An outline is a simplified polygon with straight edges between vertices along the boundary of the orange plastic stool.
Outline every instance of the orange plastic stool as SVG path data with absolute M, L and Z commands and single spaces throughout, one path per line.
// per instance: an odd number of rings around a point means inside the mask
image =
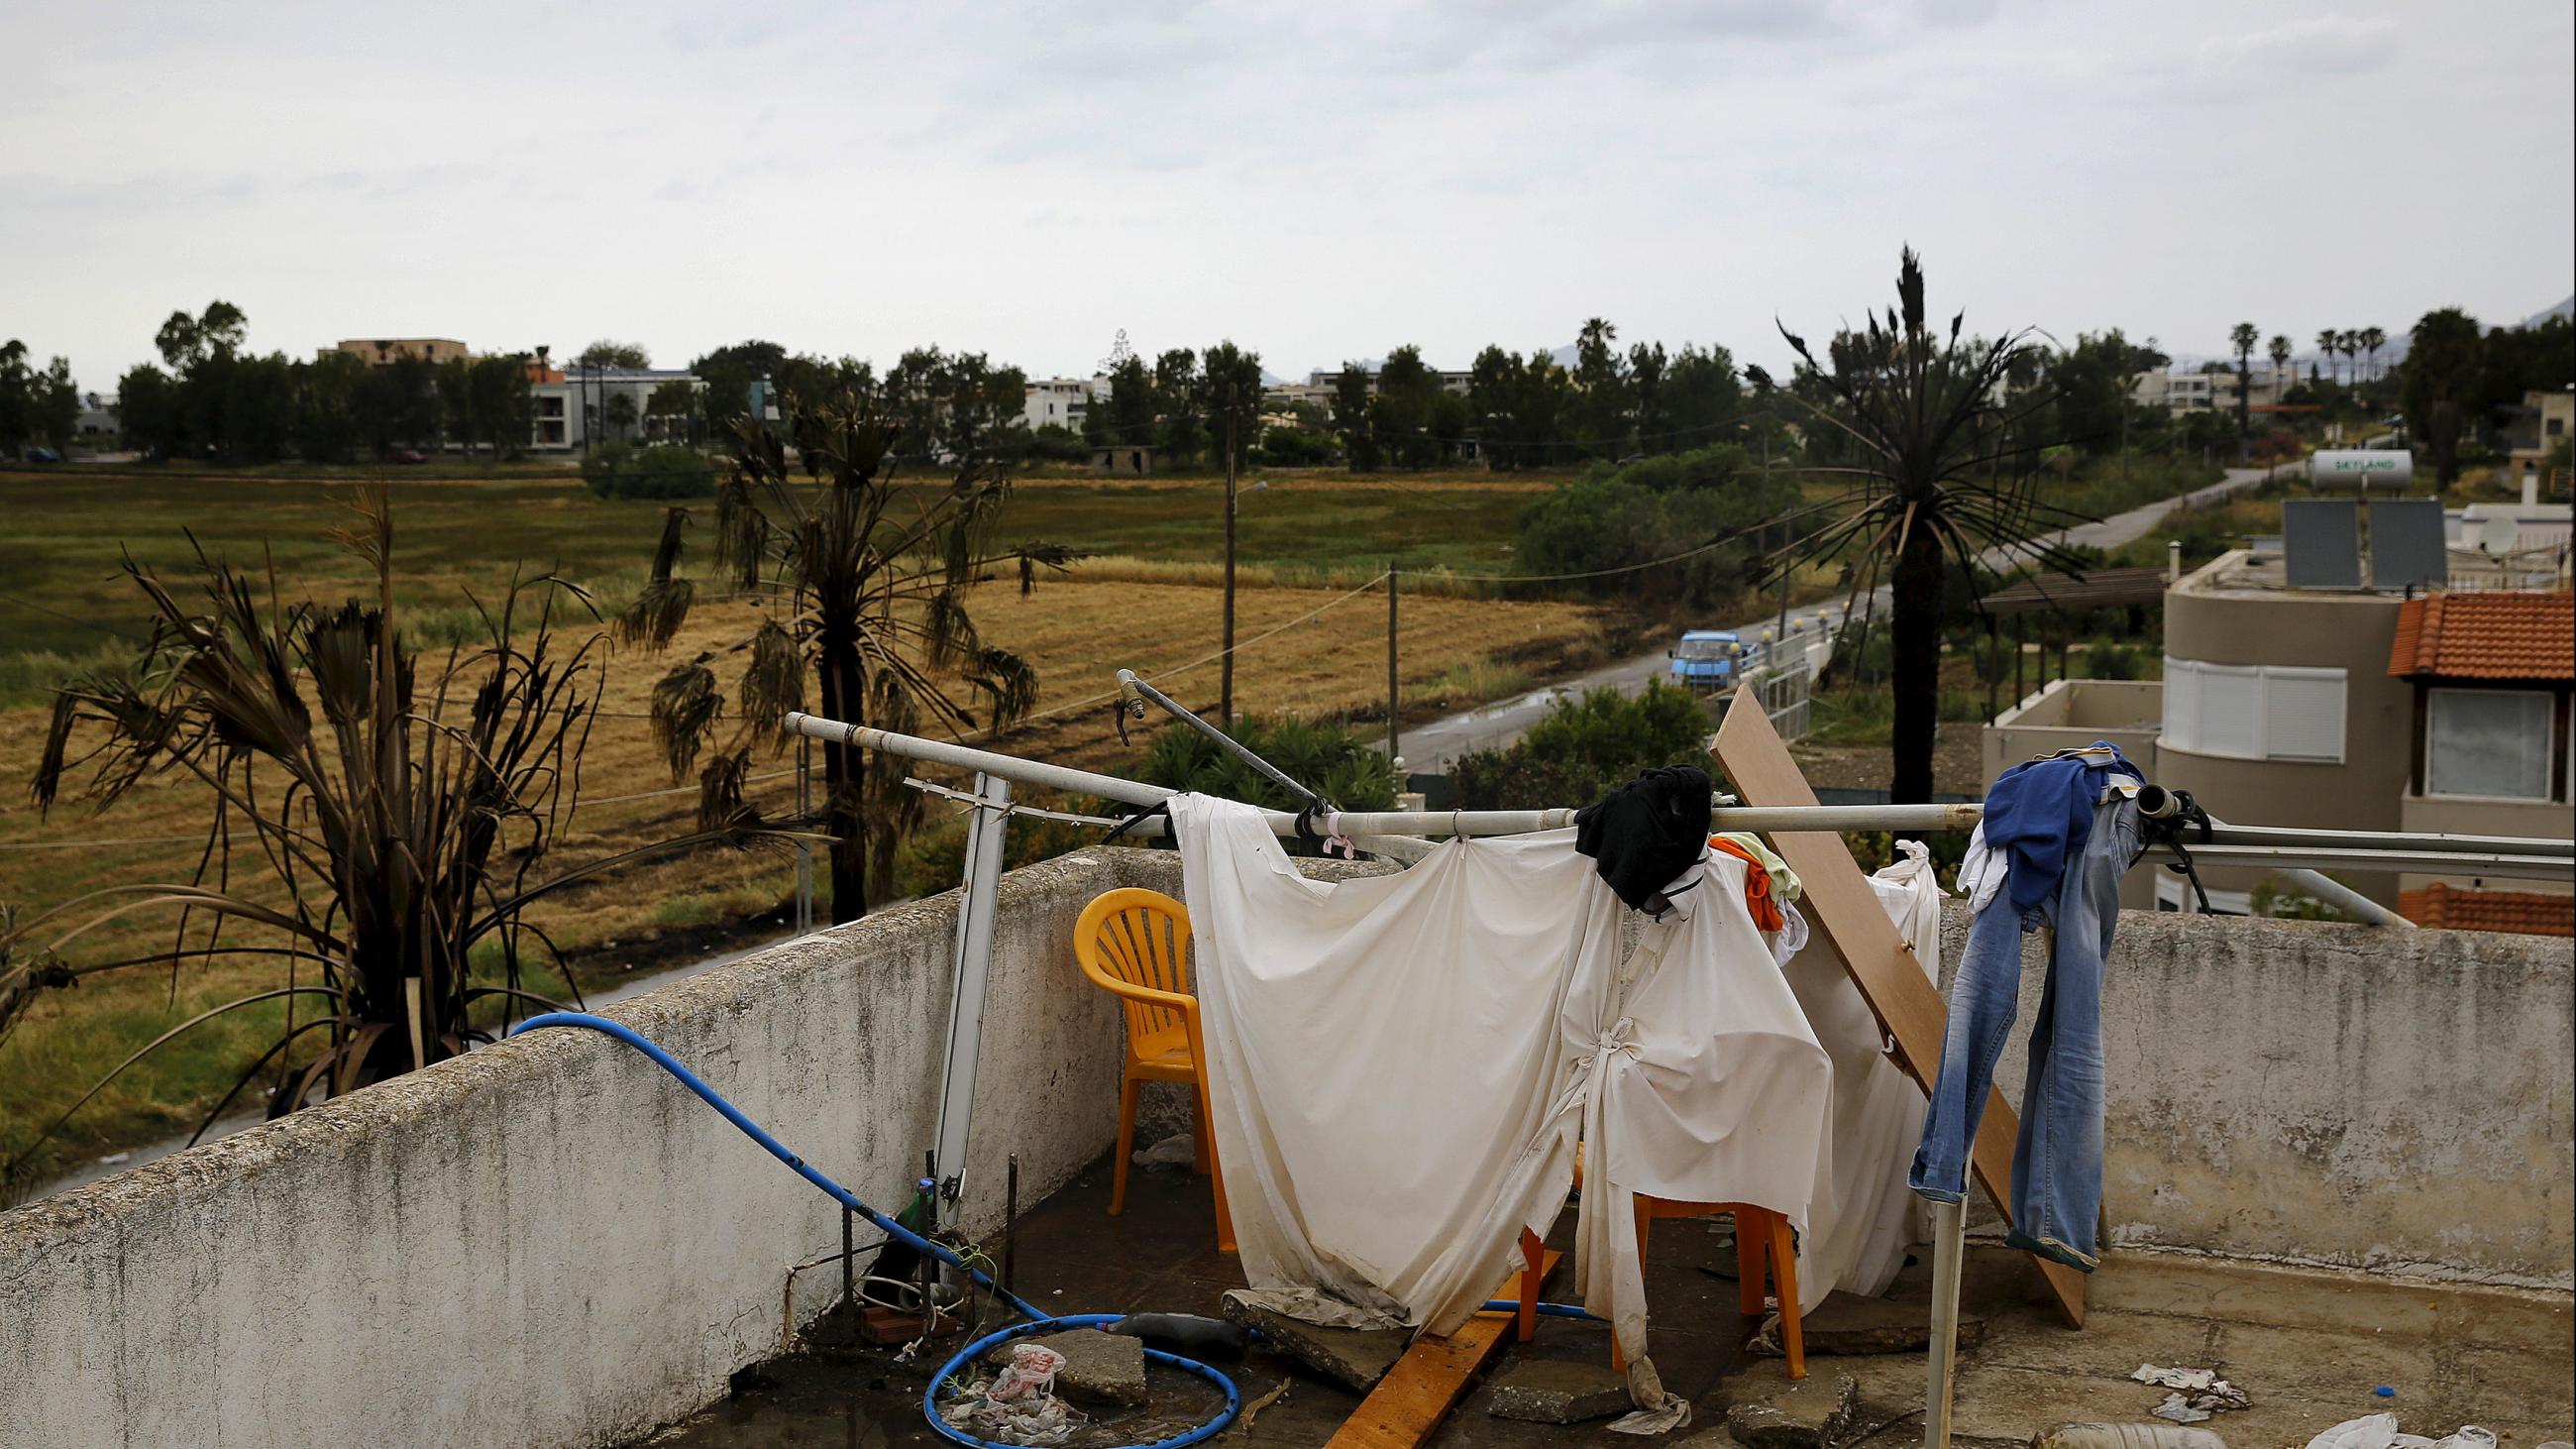
M 1782 1343 L 1790 1379 L 1806 1377 L 1792 1226 L 1783 1214 L 1749 1203 L 1674 1201 L 1639 1194 L 1634 1197 L 1635 1225 L 1640 1260 L 1644 1258 L 1651 1221 L 1657 1218 L 1692 1218 L 1731 1212 L 1735 1216 L 1740 1312 L 1757 1319 L 1764 1309 L 1766 1261 L 1773 1293 L 1781 1303 Z M 1542 1244 L 1535 1234 L 1524 1229 L 1520 1242 L 1526 1265 L 1519 1280 L 1518 1336 L 1523 1342 L 1533 1338 L 1536 1330 Z M 1613 1339 L 1612 1368 L 1625 1371 L 1624 1356 Z M 1578 1155 L 1575 1187 L 1581 1187 L 1581 1163 Z

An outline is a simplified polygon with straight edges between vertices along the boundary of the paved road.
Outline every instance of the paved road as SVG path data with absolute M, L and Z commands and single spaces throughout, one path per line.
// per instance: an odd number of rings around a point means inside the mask
M 1473 750 L 1506 747 L 1539 720 L 1556 697 L 1608 685 L 1632 691 L 1664 673 L 1669 661 L 1660 649 L 1564 679 L 1530 693 L 1404 729 L 1400 742 L 1401 755 L 1412 772 L 1439 773 L 1458 756 Z M 2270 473 L 2262 468 L 2227 469 L 2221 482 L 2063 531 L 2057 539 L 2069 543 L 2113 550 L 2144 536 L 2176 507 L 2201 507 L 2262 484 Z M 1824 627 L 1832 616 L 1864 607 L 1862 598 L 1857 597 L 1788 611 L 1791 629 Z M 1755 635 L 1779 625 L 1777 611 L 1746 620 L 1713 626 Z M 1873 607 L 1885 607 L 1889 592 L 1884 584 L 1874 591 Z M 1989 551 L 1988 563 L 2001 564 L 2001 551 Z

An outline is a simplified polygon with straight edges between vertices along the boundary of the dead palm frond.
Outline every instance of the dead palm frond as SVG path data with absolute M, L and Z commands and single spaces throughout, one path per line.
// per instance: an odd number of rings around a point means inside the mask
M 1042 541 L 996 547 L 987 537 L 1011 491 L 1008 469 L 996 456 L 958 455 L 944 489 L 897 489 L 895 444 L 903 434 L 898 401 L 873 392 L 849 392 L 817 404 L 790 398 L 780 432 L 746 418 L 738 426 L 731 469 L 716 494 L 715 565 L 731 589 L 772 591 L 795 609 L 788 621 L 769 620 L 746 644 L 752 655 L 737 694 L 739 729 L 725 757 L 779 742 L 775 730 L 787 712 L 811 708 L 829 718 L 902 732 L 1000 730 L 1029 712 L 1038 699 L 1038 677 L 1025 661 L 982 641 L 967 606 L 968 591 L 1004 564 L 1017 564 L 1024 591 L 1040 567 L 1061 570 L 1073 555 Z M 860 916 L 868 890 L 891 890 L 895 842 L 919 813 L 919 794 L 900 787 L 901 766 L 839 744 L 824 744 L 824 827 L 831 836 L 831 910 L 835 922 Z M 722 724 L 711 683 L 683 677 L 706 661 L 678 668 L 654 694 L 654 724 L 676 781 Z M 661 645 L 675 634 L 690 604 L 677 573 L 679 525 L 674 519 L 656 556 L 654 578 L 621 625 L 621 637 Z M 726 798 L 716 761 L 703 781 L 702 819 L 713 819 Z
M 46 811 L 74 789 L 103 811 L 144 780 L 192 780 L 212 797 L 207 843 L 189 880 L 114 886 L 0 924 L 0 1035 L 34 993 L 100 972 L 251 955 L 285 966 L 288 985 L 224 1003 L 172 1028 L 113 1072 L 100 1088 L 157 1046 L 208 1021 L 265 1001 L 287 1002 L 285 1031 L 237 1079 L 215 1111 L 265 1076 L 271 1116 L 493 1041 L 524 1008 L 557 1005 L 527 988 L 540 961 L 580 999 L 551 942 L 523 914 L 542 895 L 651 856 L 759 833 L 738 815 L 709 830 L 642 845 L 548 878 L 536 874 L 577 805 L 580 755 L 599 705 L 594 653 L 604 641 L 585 592 L 554 576 L 517 577 L 497 600 L 473 599 L 482 637 L 425 672 L 404 641 L 393 602 L 394 517 L 383 491 L 363 495 L 354 524 L 335 535 L 373 567 L 375 596 L 326 607 L 286 603 L 279 589 L 197 546 L 200 580 L 189 598 L 131 559 L 125 569 L 154 611 L 149 641 L 131 672 L 86 677 L 58 691 L 31 791 Z M 169 949 L 112 961 L 77 961 L 69 952 L 91 929 L 140 912 L 169 912 L 179 923 Z

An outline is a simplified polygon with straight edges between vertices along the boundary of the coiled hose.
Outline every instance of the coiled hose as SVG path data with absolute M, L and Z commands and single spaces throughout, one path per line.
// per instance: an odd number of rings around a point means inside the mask
M 907 1229 L 825 1175 L 744 1114 L 660 1046 L 622 1023 L 588 1013 L 552 1011 L 529 1018 L 510 1030 L 511 1037 L 542 1027 L 574 1027 L 597 1031 L 638 1050 L 791 1170 L 904 1246 L 957 1268 L 1029 1320 L 983 1337 L 956 1353 L 933 1375 L 923 1394 L 922 1409 L 931 1428 L 947 1439 L 978 1449 L 1014 1449 L 972 1436 L 951 1425 L 937 1410 L 939 1387 L 989 1349 L 1014 1338 L 1041 1332 L 1111 1325 L 1124 1315 L 1104 1314 L 1049 1315 L 1001 1286 L 947 1247 Z M 1231 1424 L 1240 1410 L 1240 1392 L 1230 1378 L 1203 1362 L 1149 1347 L 1144 1350 L 1145 1359 L 1199 1376 L 1215 1385 L 1226 1398 L 1222 1410 L 1206 1423 L 1184 1433 L 1127 1449 L 1178 1449 L 1206 1440 Z M 1547 1316 L 1593 1318 L 1578 1306 L 1543 1303 L 1538 1310 Z M 1518 1310 L 1513 1300 L 1492 1300 L 1485 1306 L 1490 1310 Z

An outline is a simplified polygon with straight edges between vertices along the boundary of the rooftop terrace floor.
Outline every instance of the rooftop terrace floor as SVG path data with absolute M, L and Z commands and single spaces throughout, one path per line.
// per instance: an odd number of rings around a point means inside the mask
M 1972 1244 L 1962 1307 L 1986 1322 L 1983 1338 L 1961 1354 L 1955 1406 L 1957 1442 L 2000 1446 L 2065 1422 L 2145 1422 L 2166 1391 L 2130 1379 L 2139 1364 L 2213 1368 L 2251 1396 L 2252 1407 L 2201 1424 L 2235 1446 L 2298 1446 L 2343 1419 L 2393 1410 L 2403 1431 L 2439 1437 L 2468 1422 L 2495 1430 L 2506 1449 L 2570 1439 L 2576 1342 L 2570 1295 L 2462 1287 L 2154 1253 L 2116 1253 L 2092 1280 L 2088 1326 L 2072 1332 L 2033 1297 L 2036 1279 L 2018 1253 Z M 1018 1289 L 1038 1305 L 1061 1312 L 1219 1312 L 1223 1292 L 1243 1284 L 1233 1258 L 1217 1254 L 1206 1179 L 1182 1173 L 1133 1171 L 1124 1216 L 1107 1217 L 1107 1159 L 1021 1219 L 1017 1245 Z M 1693 1399 L 1693 1425 L 1652 1441 L 1607 1433 L 1601 1420 L 1568 1428 L 1507 1421 L 1488 1414 L 1493 1379 L 1474 1388 L 1429 1443 L 1447 1449 L 1501 1449 L 1580 1442 L 1724 1449 L 1727 1408 L 1785 1388 L 1783 1363 L 1740 1351 L 1751 1326 L 1736 1310 L 1731 1247 L 1719 1224 L 1666 1220 L 1651 1235 L 1648 1269 L 1654 1359 L 1668 1387 Z M 657 1448 L 934 1445 L 916 1407 L 931 1365 L 898 1365 L 887 1350 L 840 1348 L 848 1329 L 835 1317 L 811 1329 L 808 1351 L 768 1364 L 728 1401 L 649 1440 Z M 1247 1404 L 1289 1386 L 1223 1444 L 1321 1446 L 1358 1405 L 1358 1395 L 1264 1350 L 1232 1372 Z M 1925 1364 L 1921 1352 L 1840 1356 L 1809 1351 L 1809 1384 L 1831 1390 L 1838 1375 L 1853 1379 L 1861 1408 L 1835 1449 L 1919 1445 Z M 1511 1348 L 1494 1373 L 1534 1358 L 1606 1365 L 1607 1328 L 1546 1319 L 1534 1343 Z M 1889 1296 L 1928 1302 L 1928 1272 L 1918 1262 Z M 1550 1296 L 1571 1296 L 1561 1267 Z

